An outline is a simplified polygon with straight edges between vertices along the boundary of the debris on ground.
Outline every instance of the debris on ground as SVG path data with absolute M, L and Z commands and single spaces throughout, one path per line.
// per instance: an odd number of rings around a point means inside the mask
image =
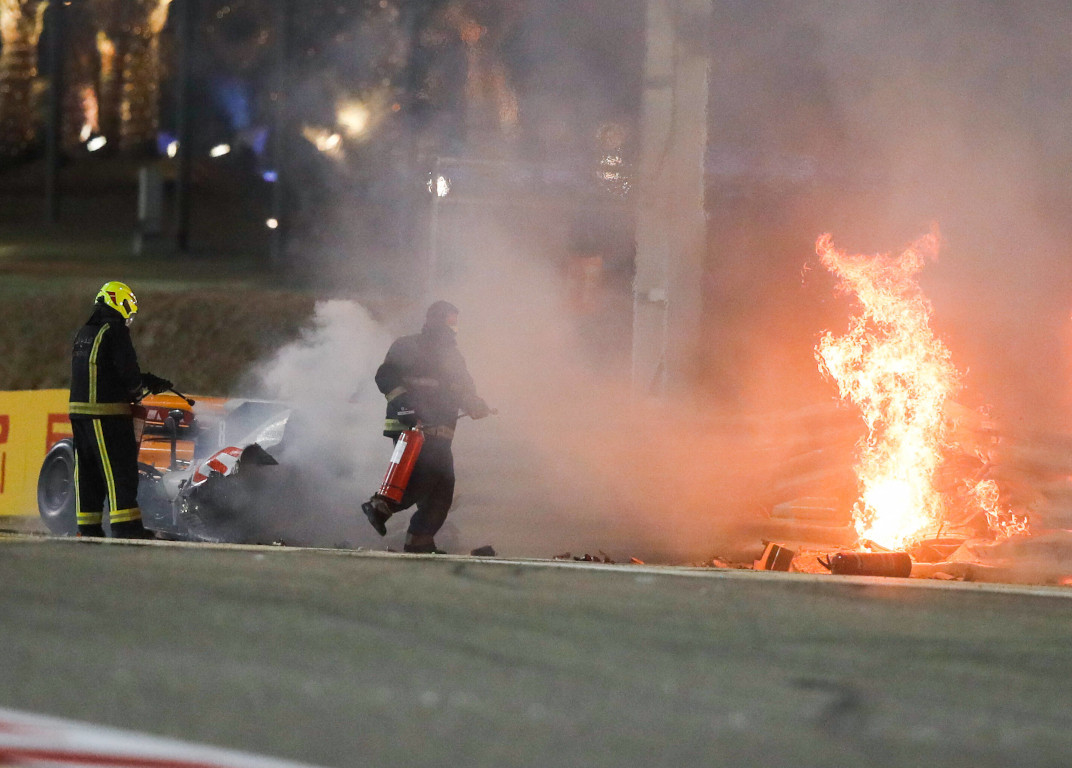
M 729 569 L 750 570 L 754 569 L 755 561 L 750 559 L 746 562 L 729 558 L 724 556 L 716 555 L 705 561 L 688 563 L 682 564 L 692 567 Z
M 608 564 L 616 563 L 606 553 L 601 550 L 597 550 L 600 554 L 594 555 L 586 553 L 582 556 L 573 556 L 569 551 L 556 556 L 552 559 L 559 560 L 571 560 L 579 562 L 592 562 Z
M 860 552 L 839 552 L 829 555 L 826 560 L 818 559 L 821 565 L 835 575 L 853 575 L 884 576 L 906 578 L 911 575 L 913 566 L 912 559 L 907 552 Z
M 909 550 L 913 560 L 918 563 L 937 563 L 949 560 L 952 555 L 966 543 L 967 538 L 962 536 L 958 537 L 950 536 L 946 537 L 937 537 L 923 540 L 919 542 Z
M 789 571 L 791 567 L 796 553 L 786 547 L 769 542 L 765 542 L 765 547 L 762 555 L 759 560 L 755 561 L 754 570 L 782 571 Z
M 963 580 L 963 579 L 945 572 L 943 571 L 935 571 L 929 578 L 937 580 L 944 580 L 948 581 L 957 580 Z
M 496 552 L 491 545 L 483 545 L 472 550 L 470 554 L 473 556 L 482 557 L 496 557 Z

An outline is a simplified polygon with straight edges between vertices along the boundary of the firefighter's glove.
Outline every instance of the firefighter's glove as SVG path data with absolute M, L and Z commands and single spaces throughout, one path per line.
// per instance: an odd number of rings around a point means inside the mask
M 144 388 L 151 394 L 159 394 L 171 390 L 174 386 L 172 382 L 168 380 L 150 373 L 146 372 L 142 374 L 142 383 Z
M 469 414 L 471 418 L 475 420 L 484 418 L 488 416 L 492 413 L 491 409 L 483 399 L 474 395 L 469 400 L 466 405 L 465 411 Z
M 395 412 L 394 417 L 405 426 L 409 428 L 416 427 L 420 421 L 415 403 L 406 394 L 402 394 L 391 401 L 391 405 Z

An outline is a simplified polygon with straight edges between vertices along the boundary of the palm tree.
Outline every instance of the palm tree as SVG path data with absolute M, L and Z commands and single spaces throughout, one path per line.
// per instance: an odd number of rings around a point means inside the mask
M 97 80 L 98 59 L 96 48 L 96 31 L 88 7 L 83 3 L 74 3 L 65 9 L 66 19 L 64 23 L 66 42 L 65 48 L 62 105 L 62 147 L 65 152 L 71 153 L 92 134 L 100 133 L 100 116 Z
M 96 97 L 99 117 L 99 131 L 111 141 L 117 141 L 123 150 L 137 150 L 154 141 L 159 121 L 159 100 L 161 71 L 160 52 L 160 34 L 166 23 L 172 0 L 90 0 L 89 8 L 96 27 L 95 43 L 98 66 Z
M 159 122 L 161 68 L 160 51 L 160 34 L 166 24 L 171 0 L 126 0 L 129 34 L 123 62 L 123 86 L 121 106 L 120 139 L 121 148 L 136 150 L 155 140 Z
M 15 158 L 25 153 L 36 137 L 37 127 L 33 102 L 33 87 L 37 72 L 37 46 L 43 24 L 43 16 L 47 3 L 43 0 L 0 0 L 0 158 Z
M 96 94 L 98 106 L 99 124 L 98 131 L 110 141 L 118 141 L 120 130 L 120 107 L 122 99 L 122 62 L 125 50 L 125 17 L 122 0 L 89 0 L 90 15 L 95 21 L 96 32 L 94 41 L 99 65 Z

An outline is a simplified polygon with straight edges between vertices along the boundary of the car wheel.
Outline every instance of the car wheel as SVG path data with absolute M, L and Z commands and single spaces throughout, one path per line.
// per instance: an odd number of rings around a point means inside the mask
M 44 524 L 53 535 L 74 536 L 78 533 L 77 525 L 74 477 L 74 452 L 72 440 L 67 439 L 58 441 L 48 452 L 41 466 L 38 480 L 37 495 L 39 514 Z

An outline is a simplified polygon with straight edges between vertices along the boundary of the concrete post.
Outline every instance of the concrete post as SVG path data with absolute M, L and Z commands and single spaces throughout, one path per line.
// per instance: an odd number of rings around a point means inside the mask
M 713 0 L 648 0 L 646 53 L 643 92 L 640 167 L 636 232 L 636 271 L 634 281 L 634 303 L 632 384 L 637 397 L 660 396 L 687 388 L 698 372 L 701 311 L 701 288 L 707 240 L 704 204 L 704 167 L 707 139 L 709 32 Z
M 139 168 L 138 181 L 137 224 L 134 240 L 134 255 L 141 255 L 144 251 L 147 242 L 156 239 L 161 235 L 163 227 L 163 210 L 164 206 L 163 179 L 159 166 L 154 164 Z

